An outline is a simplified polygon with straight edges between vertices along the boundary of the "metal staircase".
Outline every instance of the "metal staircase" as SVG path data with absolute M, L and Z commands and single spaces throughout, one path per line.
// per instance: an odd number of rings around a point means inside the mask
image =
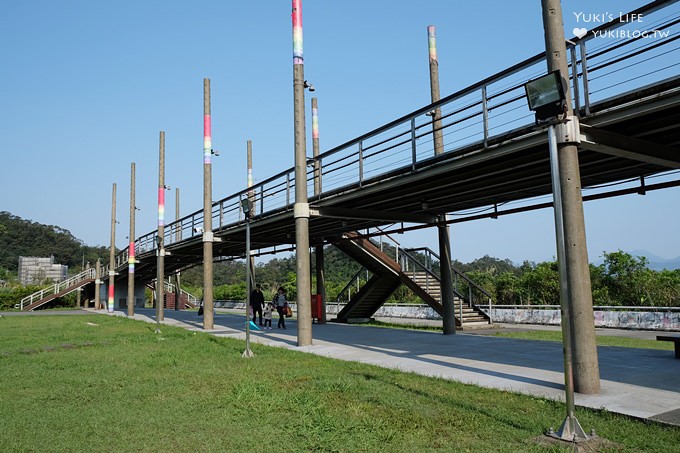
M 23 311 L 31 311 L 42 306 L 55 299 L 68 294 L 90 283 L 94 282 L 95 278 L 95 268 L 89 268 L 76 275 L 42 289 L 28 296 L 24 297 L 16 307 Z
M 95 268 L 89 268 L 76 275 L 68 278 L 60 282 L 52 284 L 24 298 L 14 306 L 22 311 L 31 311 L 41 307 L 59 297 L 62 297 L 87 285 L 95 282 L 96 274 Z M 192 294 L 180 288 L 180 297 L 186 306 L 193 308 L 197 307 L 199 304 L 198 298 Z M 165 289 L 166 293 L 174 293 L 174 284 L 165 280 Z M 155 288 L 155 282 L 154 286 L 150 286 L 151 290 Z
M 454 301 L 454 311 L 457 323 L 462 320 L 461 326 L 465 326 L 469 328 L 487 326 L 493 322 L 489 316 L 492 298 L 490 294 L 457 269 L 452 266 Z M 441 282 L 440 277 L 433 264 L 440 262 L 440 257 L 428 247 L 402 249 L 401 260 L 404 271 L 411 279 L 415 281 L 437 300 L 441 303 Z M 490 309 L 486 312 L 481 309 L 482 305 Z
M 164 280 L 164 307 L 174 309 L 176 301 L 174 300 L 175 284 L 170 281 L 170 277 L 166 280 Z M 197 308 L 201 303 L 197 297 L 180 287 L 180 303 L 189 308 Z M 145 285 L 152 291 L 153 300 L 156 300 L 156 280 L 152 280 Z
M 344 240 L 335 244 L 339 249 L 364 266 L 340 293 L 351 290 L 362 278 L 364 274 L 372 274 L 349 300 L 345 308 L 338 313 L 336 322 L 367 322 L 401 284 L 405 285 L 441 316 L 443 315 L 440 278 L 433 266 L 433 262 L 439 262 L 439 257 L 428 248 L 406 249 L 400 248 L 397 242 L 385 235 L 396 244 L 392 248 L 395 258 L 384 252 L 382 241 L 377 245 L 356 233 L 345 234 Z M 491 296 L 459 271 L 454 269 L 454 308 L 456 325 L 460 328 L 471 328 L 487 326 L 492 322 L 489 316 L 478 307 L 482 302 L 490 305 Z

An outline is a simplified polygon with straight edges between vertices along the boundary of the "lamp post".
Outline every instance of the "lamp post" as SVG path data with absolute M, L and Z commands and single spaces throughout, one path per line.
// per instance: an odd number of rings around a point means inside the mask
M 250 317 L 249 313 L 251 300 L 251 275 L 250 258 L 250 222 L 252 214 L 253 203 L 249 196 L 246 196 L 246 198 L 242 199 L 241 203 L 246 223 L 246 301 L 246 305 L 245 309 L 246 313 L 246 348 L 241 357 L 249 358 L 255 356 L 250 347 Z
M 543 123 L 547 124 L 552 189 L 556 236 L 556 242 L 560 287 L 561 318 L 564 364 L 565 397 L 567 414 L 561 426 L 557 432 L 549 431 L 548 436 L 568 442 L 589 440 L 575 416 L 573 366 L 571 328 L 570 324 L 571 320 L 569 304 L 569 294 L 568 273 L 566 259 L 563 208 L 557 140 L 556 125 L 561 128 L 561 134 L 568 136 L 573 135 L 573 126 L 569 127 L 569 120 L 560 120 L 565 104 L 565 92 L 563 88 L 563 81 L 558 70 L 530 81 L 524 85 L 529 109 L 535 112 L 537 124 Z

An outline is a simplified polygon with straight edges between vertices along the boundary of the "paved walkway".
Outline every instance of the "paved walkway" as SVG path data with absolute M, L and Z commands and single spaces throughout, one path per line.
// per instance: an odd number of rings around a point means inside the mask
M 360 362 L 493 388 L 564 401 L 564 385 L 562 345 L 556 342 L 510 339 L 483 335 L 484 331 L 463 332 L 446 336 L 436 332 L 394 329 L 331 323 L 313 326 L 313 346 L 297 347 L 297 322 L 290 318 L 286 320 L 287 330 L 277 329 L 262 331 L 251 330 L 251 342 L 288 348 L 338 359 Z M 680 426 L 680 360 L 674 358 L 674 351 L 612 347 L 598 347 L 602 391 L 596 395 L 575 394 L 576 405 L 606 410 L 645 419 L 652 419 Z M 214 329 L 208 333 L 218 336 L 245 339 L 244 315 L 218 310 L 214 317 Z M 193 311 L 166 310 L 163 323 L 202 332 L 202 318 Z M 655 338 L 655 332 L 617 331 L 607 329 L 605 333 Z M 155 311 L 141 308 L 134 318 L 155 323 Z M 117 311 L 115 315 L 125 316 L 125 312 Z M 276 326 L 276 315 L 272 324 Z

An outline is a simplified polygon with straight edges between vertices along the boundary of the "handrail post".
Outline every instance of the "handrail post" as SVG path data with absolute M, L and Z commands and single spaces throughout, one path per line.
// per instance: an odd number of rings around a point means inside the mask
M 580 45 L 581 62 L 583 82 L 584 97 L 585 111 L 585 115 L 588 116 L 590 115 L 590 103 L 589 92 L 588 71 L 587 64 L 586 49 L 585 42 L 581 40 Z
M 488 148 L 489 126 L 489 121 L 487 101 L 487 87 L 485 84 L 482 88 L 482 98 L 483 120 L 483 134 L 484 138 L 483 143 L 484 148 Z
M 411 117 L 411 137 L 412 159 L 412 171 L 416 170 L 417 155 L 416 140 L 415 121 L 415 117 Z
M 359 147 L 358 155 L 359 175 L 359 187 L 363 187 L 363 141 L 359 141 L 358 145 Z
M 580 118 L 580 90 L 578 80 L 578 69 L 577 64 L 576 49 L 575 45 L 570 45 L 569 48 L 571 57 L 572 79 L 572 85 L 574 94 L 575 106 L 575 115 Z

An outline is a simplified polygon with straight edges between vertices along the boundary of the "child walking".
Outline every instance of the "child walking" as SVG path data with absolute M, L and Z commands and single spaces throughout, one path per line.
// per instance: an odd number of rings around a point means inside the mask
M 264 329 L 267 330 L 271 330 L 272 328 L 272 313 L 274 308 L 272 303 L 270 301 L 266 306 L 264 310 Z

